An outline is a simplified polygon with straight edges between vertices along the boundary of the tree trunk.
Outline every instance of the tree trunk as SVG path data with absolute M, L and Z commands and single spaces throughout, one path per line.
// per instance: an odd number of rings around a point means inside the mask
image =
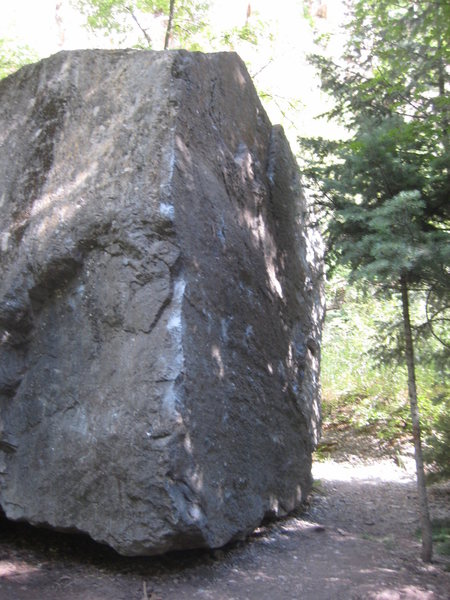
M 400 280 L 401 286 L 403 321 L 405 340 L 405 351 L 408 374 L 408 390 L 412 423 L 416 468 L 417 483 L 422 534 L 422 548 L 421 557 L 424 562 L 431 562 L 432 556 L 432 531 L 431 522 L 429 514 L 427 494 L 423 461 L 421 439 L 420 419 L 418 405 L 415 372 L 414 349 L 411 330 L 408 290 L 408 285 L 406 277 L 402 275 Z
M 130 15 L 136 24 L 143 34 L 147 42 L 149 50 L 151 47 L 151 39 L 144 28 L 141 25 L 139 21 L 133 11 L 130 7 L 126 7 L 126 9 L 130 14 Z
M 168 21 L 165 38 L 164 49 L 166 51 L 169 47 L 170 40 L 172 32 L 173 24 L 174 10 L 175 4 L 175 0 L 170 0 L 169 15 Z

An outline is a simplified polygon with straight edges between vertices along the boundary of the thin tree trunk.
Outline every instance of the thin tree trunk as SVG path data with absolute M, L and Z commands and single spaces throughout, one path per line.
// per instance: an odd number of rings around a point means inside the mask
M 420 420 L 418 405 L 415 372 L 414 349 L 411 330 L 408 289 L 408 284 L 405 276 L 401 276 L 401 289 L 403 320 L 405 340 L 405 351 L 408 374 L 408 390 L 412 423 L 416 468 L 417 484 L 422 534 L 422 548 L 421 557 L 424 562 L 431 562 L 432 556 L 432 530 L 429 512 L 425 477 L 422 452 Z
M 149 48 L 151 48 L 151 39 L 144 28 L 142 27 L 134 13 L 131 8 L 127 7 L 126 9 L 130 14 L 130 15 L 136 24 L 143 34 L 147 42 Z
M 164 50 L 167 50 L 169 47 L 170 40 L 172 32 L 173 24 L 174 10 L 175 4 L 175 0 L 170 0 L 169 15 L 169 17 L 166 31 L 164 47 Z

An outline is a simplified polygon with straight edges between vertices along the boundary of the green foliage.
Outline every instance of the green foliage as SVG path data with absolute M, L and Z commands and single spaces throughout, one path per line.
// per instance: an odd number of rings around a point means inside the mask
M 174 18 L 172 28 L 172 35 L 173 39 L 170 48 L 184 48 L 190 50 L 199 50 L 202 45 L 201 41 L 207 36 L 209 24 L 208 17 L 209 2 L 202 2 L 194 0 L 175 0 Z M 169 14 L 164 10 L 161 14 Z
M 224 46 L 232 50 L 234 50 L 239 43 L 244 42 L 256 46 L 264 39 L 272 39 L 271 33 L 268 30 L 268 23 L 252 16 L 252 21 L 247 20 L 243 26 L 236 26 L 224 32 L 220 37 L 219 42 L 219 46 Z
M 313 60 L 321 71 L 321 78 L 324 89 L 334 95 L 337 101 L 331 114 L 352 125 L 361 113 L 386 116 L 395 113 L 427 119 L 422 124 L 441 138 L 444 121 L 448 119 L 449 99 L 444 90 L 449 78 L 445 68 L 449 64 L 450 6 L 448 0 L 353 0 L 350 4 L 350 18 L 347 25 L 348 41 L 338 66 L 322 56 L 316 56 Z
M 38 60 L 38 56 L 36 52 L 28 46 L 20 45 L 9 39 L 0 39 L 0 79 L 4 78 L 26 64 L 34 62 Z
M 319 185 L 327 200 L 321 207 L 327 209 L 341 208 L 340 199 L 353 200 L 361 193 L 368 209 L 403 192 L 419 191 L 424 204 L 423 227 L 448 229 L 450 185 L 449 120 L 450 102 L 448 93 L 450 74 L 447 67 L 450 61 L 450 4 L 445 0 L 416 1 L 412 0 L 353 0 L 351 17 L 347 26 L 348 41 L 338 62 L 319 54 L 310 58 L 319 70 L 323 89 L 333 97 L 334 106 L 326 115 L 331 119 L 336 118 L 347 126 L 351 137 L 347 141 L 301 140 L 307 157 L 316 152 L 317 159 L 309 162 L 307 176 Z
M 434 171 L 427 147 L 411 133 L 415 128 L 397 116 L 379 118 L 361 118 L 357 131 L 349 140 L 329 143 L 325 140 L 303 140 L 303 146 L 309 153 L 310 160 L 304 170 L 305 176 L 319 185 L 320 193 L 325 196 L 325 208 L 334 212 L 327 231 L 330 250 L 328 258 L 350 265 L 354 276 L 390 285 L 396 282 L 402 273 L 407 273 L 410 284 L 425 280 L 438 289 L 448 286 L 448 272 L 446 268 L 450 258 L 450 238 L 448 229 L 444 227 L 447 209 L 441 201 L 448 185 L 440 169 Z
M 146 15 L 162 16 L 169 20 L 171 5 L 170 0 L 73 0 L 74 6 L 86 15 L 88 28 L 93 31 L 102 31 L 106 37 L 112 34 L 118 35 L 118 45 L 124 44 L 128 35 L 134 30 L 139 29 L 140 33 L 135 45 L 139 47 L 151 48 L 153 43 L 146 27 L 144 26 Z M 183 47 L 189 49 L 196 49 L 195 36 L 204 31 L 207 26 L 206 16 L 209 3 L 192 0 L 175 0 L 170 32 L 171 42 L 171 47 Z
M 436 547 L 437 553 L 443 555 L 450 556 L 450 519 L 444 520 L 433 520 L 433 539 L 436 543 Z
M 304 174 L 316 198 L 316 212 L 327 224 L 328 260 L 331 266 L 346 265 L 350 270 L 350 281 L 363 280 L 377 294 L 382 291 L 385 303 L 396 301 L 395 293 L 401 294 L 395 319 L 376 325 L 377 333 L 367 347 L 377 347 L 376 338 L 382 341 L 376 354 L 385 361 L 376 364 L 376 372 L 384 381 L 407 380 L 416 454 L 421 506 L 426 506 L 421 464 L 416 386 L 418 380 L 422 430 L 431 437 L 433 432 L 437 441 L 430 446 L 429 460 L 441 468 L 448 457 L 448 426 L 441 416 L 445 404 L 438 400 L 445 393 L 443 358 L 448 358 L 450 270 L 450 224 L 449 79 L 450 4 L 445 0 L 352 0 L 353 13 L 347 27 L 348 43 L 338 64 L 322 55 L 311 58 L 321 74 L 322 88 L 332 95 L 335 103 L 327 117 L 337 119 L 348 128 L 348 138 L 340 141 L 317 139 L 300 139 L 303 150 Z M 366 370 L 362 388 L 358 369 L 367 355 L 362 351 L 360 361 L 354 365 L 352 400 L 354 404 L 352 418 L 358 422 L 388 423 L 387 435 L 395 434 L 395 424 L 402 421 L 405 414 L 397 390 L 368 388 L 373 379 L 372 362 Z M 404 368 L 398 365 L 394 373 L 385 372 L 392 363 L 385 360 L 404 356 L 408 369 L 407 379 Z M 431 531 L 427 524 L 422 555 L 426 561 L 431 558 Z M 426 316 L 414 324 L 414 316 L 420 312 Z M 424 524 L 429 521 L 426 511 L 422 515 Z M 410 336 L 410 319 L 415 339 Z
M 232 50 L 242 49 L 242 45 L 256 46 L 264 40 L 272 40 L 268 23 L 259 18 L 257 13 L 253 12 L 241 26 L 235 26 L 219 33 L 211 30 L 209 13 L 212 1 L 187 0 L 72 0 L 73 5 L 86 17 L 86 26 L 93 32 L 101 32 L 106 36 L 112 38 L 119 47 L 132 43 L 134 47 L 163 49 L 163 45 L 169 48 L 184 48 L 192 51 L 205 50 L 217 51 L 225 49 Z M 165 42 L 152 40 L 154 32 L 158 39 L 162 38 L 159 31 L 164 29 L 166 34 Z
M 450 556 L 450 519 L 433 519 L 432 524 L 433 541 L 435 542 L 435 548 L 438 555 L 445 556 Z M 420 538 L 421 533 L 418 529 L 415 534 Z
M 322 396 L 324 425 L 349 425 L 355 430 L 370 430 L 381 440 L 400 440 L 411 433 L 406 371 L 398 353 L 404 343 L 397 324 L 399 309 L 399 299 L 395 296 L 388 298 L 373 295 L 368 288 L 348 283 L 348 272 L 339 267 L 327 285 L 327 316 L 323 335 L 322 354 Z M 436 339 L 425 340 L 419 335 L 416 346 L 417 372 L 422 429 L 426 435 L 426 445 L 432 444 L 426 456 L 430 467 L 437 471 L 445 462 L 445 450 L 449 448 L 445 435 L 438 433 L 445 423 L 442 419 L 446 409 L 444 400 L 450 393 L 449 385 L 450 377 L 448 360 L 443 360 L 441 344 Z M 415 308 L 412 315 L 413 328 L 417 332 L 426 318 L 425 309 L 426 296 L 422 295 L 414 304 Z M 442 441 L 442 455 L 437 452 L 438 439 Z
M 436 398 L 436 404 L 439 410 L 430 430 L 425 438 L 426 446 L 424 454 L 424 458 L 430 466 L 430 473 L 429 477 L 432 481 L 441 479 L 450 480 L 450 396 L 443 400 Z

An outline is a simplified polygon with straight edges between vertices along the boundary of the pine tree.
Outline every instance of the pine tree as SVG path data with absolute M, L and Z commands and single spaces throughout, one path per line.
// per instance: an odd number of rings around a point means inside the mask
M 318 205 L 328 216 L 329 261 L 350 266 L 352 277 L 362 279 L 384 290 L 386 294 L 397 293 L 401 296 L 404 349 L 404 356 L 408 371 L 408 388 L 412 422 L 422 529 L 422 559 L 429 562 L 432 557 L 432 542 L 423 464 L 420 425 L 415 378 L 414 342 L 410 319 L 411 294 L 417 288 L 433 290 L 433 297 L 443 298 L 450 288 L 450 240 L 449 231 L 450 191 L 448 125 L 449 120 L 448 71 L 450 28 L 450 3 L 444 0 L 417 1 L 395 0 L 355 0 L 350 3 L 352 17 L 348 25 L 348 43 L 339 65 L 319 55 L 312 60 L 320 70 L 323 88 L 334 97 L 335 105 L 327 116 L 339 119 L 349 130 L 350 138 L 340 143 L 319 139 L 300 140 L 305 152 L 310 154 L 304 174 L 319 187 Z

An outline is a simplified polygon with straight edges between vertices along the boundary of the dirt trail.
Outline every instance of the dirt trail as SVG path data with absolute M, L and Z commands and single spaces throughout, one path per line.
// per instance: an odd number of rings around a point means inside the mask
M 152 559 L 124 559 L 84 538 L 34 530 L 24 525 L 2 523 L 0 533 L 0 600 L 189 600 L 340 600 L 372 599 L 383 600 L 445 600 L 450 598 L 450 576 L 443 558 L 438 557 L 434 565 L 426 566 L 419 560 L 419 543 L 414 533 L 418 525 L 415 488 L 411 461 L 405 457 L 406 469 L 398 466 L 391 460 L 378 458 L 363 462 L 356 459 L 344 462 L 329 460 L 315 464 L 314 472 L 317 488 L 307 512 L 260 529 L 245 543 L 214 552 L 179 553 Z M 448 489 L 437 489 L 431 492 L 431 507 L 434 517 L 448 516 Z

